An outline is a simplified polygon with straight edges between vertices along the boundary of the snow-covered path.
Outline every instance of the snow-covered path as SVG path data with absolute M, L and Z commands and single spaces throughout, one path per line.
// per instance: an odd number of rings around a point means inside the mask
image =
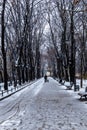
M 64 89 L 66 88 L 58 84 L 59 83 L 51 78 L 49 78 L 49 82 L 45 83 L 44 83 L 43 79 L 38 80 L 37 82 L 25 89 L 0 102 L 0 130 L 87 130 L 87 104 L 80 101 L 75 98 L 73 94 L 66 90 Z

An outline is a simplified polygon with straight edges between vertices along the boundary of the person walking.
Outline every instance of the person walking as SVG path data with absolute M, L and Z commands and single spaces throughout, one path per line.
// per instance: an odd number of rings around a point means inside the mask
M 47 81 L 47 75 L 45 73 L 44 80 L 46 83 Z

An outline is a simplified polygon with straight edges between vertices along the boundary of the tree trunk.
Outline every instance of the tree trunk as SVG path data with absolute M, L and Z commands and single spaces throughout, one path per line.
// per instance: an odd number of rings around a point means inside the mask
M 72 4 L 72 8 L 71 21 L 71 29 L 70 27 L 71 33 L 71 57 L 70 70 L 70 81 L 74 83 L 75 84 L 76 83 L 75 78 L 75 46 L 74 33 L 74 25 L 73 14 L 74 16 L 73 12 L 74 8 Z
M 5 46 L 4 40 L 5 38 L 5 34 L 4 36 L 5 32 L 5 24 L 4 26 L 5 19 L 4 21 L 5 10 L 6 0 L 3 0 L 2 14 L 0 15 L 2 15 L 1 20 L 1 46 L 3 59 L 3 63 L 4 75 L 4 89 L 7 90 L 8 90 L 8 82 L 7 69 L 6 55 Z
M 74 84 L 74 91 L 76 91 L 76 84 L 75 71 L 75 57 L 76 53 L 75 46 L 74 31 L 74 19 L 73 18 L 74 14 L 73 10 L 74 12 L 74 6 L 72 5 L 71 19 L 71 25 L 70 29 L 71 33 L 70 31 L 71 37 L 71 53 L 70 66 L 70 82 L 73 82 Z
M 23 84 L 25 81 L 25 77 L 24 68 L 22 68 L 22 80 Z

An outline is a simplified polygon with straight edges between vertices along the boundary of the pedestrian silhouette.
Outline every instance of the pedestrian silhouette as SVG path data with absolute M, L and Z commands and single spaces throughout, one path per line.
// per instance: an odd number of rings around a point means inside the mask
M 44 76 L 44 81 L 47 82 L 47 75 Z

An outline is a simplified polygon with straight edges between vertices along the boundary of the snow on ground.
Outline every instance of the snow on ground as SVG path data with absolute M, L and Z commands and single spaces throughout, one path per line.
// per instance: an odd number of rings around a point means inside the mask
M 4 83 L 0 83 L 0 100 L 4 98 L 4 97 L 8 97 L 7 96 L 17 92 L 23 89 L 24 88 L 25 88 L 35 82 L 37 81 L 35 80 L 29 83 L 27 83 L 27 82 L 21 85 L 22 86 L 18 85 L 15 87 L 13 86 L 15 85 L 8 86 L 8 91 L 5 91 L 4 88 Z M 2 93 L 3 91 L 3 95 L 2 97 Z
M 79 100 L 79 95 L 78 97 L 77 92 L 75 92 L 72 90 L 66 90 L 66 87 L 61 85 L 55 80 L 49 77 L 49 82 L 44 83 L 44 79 L 41 79 L 39 80 L 35 83 L 21 91 L 2 101 L 0 101 L 0 130 L 87 130 L 87 101 L 82 102 L 82 101 Z

